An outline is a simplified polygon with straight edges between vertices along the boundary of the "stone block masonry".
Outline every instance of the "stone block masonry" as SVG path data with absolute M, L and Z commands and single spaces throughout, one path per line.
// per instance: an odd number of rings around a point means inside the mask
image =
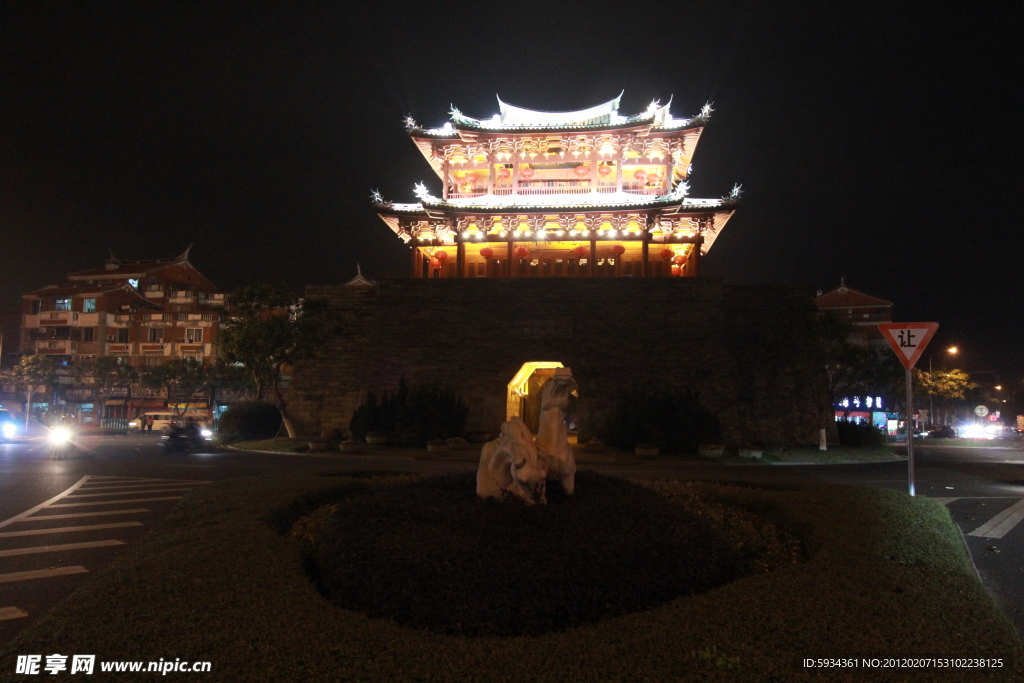
M 506 386 L 526 361 L 558 361 L 571 368 L 579 387 L 578 419 L 580 440 L 599 434 L 625 393 L 635 387 L 696 390 L 704 404 L 719 414 L 727 443 L 814 443 L 816 430 L 814 406 L 786 406 L 785 428 L 777 420 L 780 405 L 772 405 L 771 385 L 750 375 L 750 364 L 742 362 L 746 342 L 777 316 L 813 310 L 813 291 L 799 287 L 728 286 L 712 278 L 480 279 L 386 280 L 374 286 L 309 286 L 305 295 L 328 299 L 340 317 L 340 332 L 316 358 L 297 365 L 287 395 L 295 422 L 309 432 L 336 427 L 345 429 L 366 392 L 395 391 L 402 376 L 410 385 L 436 382 L 454 387 L 470 408 L 468 428 L 496 432 L 506 416 Z

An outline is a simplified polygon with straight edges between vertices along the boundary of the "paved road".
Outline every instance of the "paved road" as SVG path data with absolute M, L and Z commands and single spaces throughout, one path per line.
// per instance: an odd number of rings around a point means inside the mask
M 307 470 L 386 469 L 434 473 L 475 469 L 473 462 L 413 460 L 407 457 L 316 457 L 252 454 L 227 451 L 165 455 L 155 446 L 156 436 L 88 437 L 73 458 L 53 462 L 45 443 L 34 441 L 0 445 L 0 643 L 5 642 L 115 558 L 172 508 L 189 489 L 219 480 Z M 981 577 L 995 598 L 1024 634 L 1024 518 L 1024 450 L 923 448 L 917 450 L 917 494 L 942 499 L 960 528 Z M 775 483 L 823 482 L 872 485 L 906 491 L 906 463 L 832 466 L 725 466 L 707 462 L 648 462 L 628 465 L 594 465 L 595 470 L 636 478 L 676 478 Z

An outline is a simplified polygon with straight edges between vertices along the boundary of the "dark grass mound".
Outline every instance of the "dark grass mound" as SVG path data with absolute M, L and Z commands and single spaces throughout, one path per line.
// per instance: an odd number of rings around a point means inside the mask
M 701 592 L 736 579 L 741 563 L 727 541 L 700 519 L 648 489 L 632 483 L 587 472 L 577 473 L 577 494 L 571 499 L 549 489 L 549 505 L 528 507 L 517 501 L 481 501 L 476 498 L 474 473 L 429 478 L 392 486 L 342 501 L 320 537 L 314 554 L 323 593 L 342 607 L 409 626 L 452 635 L 487 636 L 534 635 L 571 628 L 621 614 L 644 610 L 679 596 Z

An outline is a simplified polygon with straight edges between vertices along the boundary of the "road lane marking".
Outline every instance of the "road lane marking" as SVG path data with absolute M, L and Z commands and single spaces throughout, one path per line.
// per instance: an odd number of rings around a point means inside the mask
M 146 489 L 163 486 L 186 487 L 191 486 L 188 484 L 170 482 L 160 483 L 140 484 L 100 486 L 85 486 L 79 489 L 79 491 L 117 491 L 129 489 L 129 493 L 133 492 L 142 493 L 146 492 Z
M 65 567 L 57 567 L 46 569 L 0 574 L 0 583 L 8 583 L 29 580 L 71 575 L 84 573 L 88 573 L 87 568 L 80 566 L 69 566 Z
M 953 502 L 960 499 L 959 497 L 935 497 L 930 499 L 937 501 L 944 505 L 948 505 Z
M 38 511 L 49 506 L 73 492 L 89 481 L 90 477 L 85 476 L 73 485 L 63 492 L 52 498 L 28 510 L 6 520 L 0 522 L 0 528 L 7 526 L 33 514 Z
M 56 533 L 68 533 L 106 529 L 131 527 L 142 526 L 142 522 L 120 522 L 114 523 L 65 527 L 60 527 L 41 529 L 36 529 L 12 532 L 4 532 L 0 533 L 0 538 L 10 538 L 26 536 L 51 534 Z
M 150 509 L 140 508 L 133 509 L 78 513 L 70 513 L 64 514 L 35 516 L 18 520 L 20 522 L 32 522 L 46 520 L 68 519 L 72 518 L 91 517 L 116 515 L 146 513 L 150 512 Z
M 162 497 L 124 500 L 96 501 L 76 503 L 71 503 L 51 504 L 47 508 L 61 508 L 85 506 L 106 505 L 150 502 L 159 501 L 180 500 L 183 496 L 169 496 Z
M 77 494 L 65 496 L 66 499 L 90 498 L 101 497 L 107 497 L 129 495 L 147 495 L 153 493 L 164 493 L 184 491 L 190 490 L 189 487 L 172 487 L 174 488 L 140 491 L 110 492 L 103 493 L 83 494 Z
M 115 540 L 98 541 L 62 544 L 22 548 L 7 550 L 0 550 L 0 557 L 8 557 L 71 550 L 114 546 L 117 545 L 124 545 L 123 541 Z
M 27 617 L 28 613 L 16 607 L 10 606 L 12 607 L 4 607 L 0 608 L 0 621 L 10 620 Z
M 973 536 L 991 538 L 1002 538 L 1018 524 L 1024 519 L 1024 498 L 1015 504 L 995 516 L 978 528 L 967 534 Z

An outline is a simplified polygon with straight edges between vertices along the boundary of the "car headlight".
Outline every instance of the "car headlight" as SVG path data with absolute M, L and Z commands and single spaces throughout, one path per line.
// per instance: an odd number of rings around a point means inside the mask
M 2 426 L 2 433 L 5 438 L 12 438 L 15 434 L 18 428 L 14 424 L 9 422 L 5 422 Z
M 51 442 L 56 445 L 65 443 L 69 441 L 71 437 L 71 432 L 67 428 L 59 427 L 52 430 L 49 437 Z
M 203 437 L 208 438 L 212 437 L 212 431 L 208 429 L 202 429 L 200 433 Z

